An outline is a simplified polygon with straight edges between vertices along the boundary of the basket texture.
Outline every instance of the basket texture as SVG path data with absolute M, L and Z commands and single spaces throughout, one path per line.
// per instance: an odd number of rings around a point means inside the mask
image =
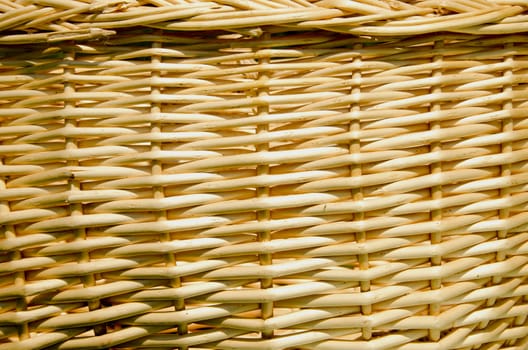
M 528 349 L 528 35 L 528 1 L 520 0 L 383 1 L 379 0 L 136 0 L 0 0 L 0 350 L 37 349 L 257 349 L 370 350 Z

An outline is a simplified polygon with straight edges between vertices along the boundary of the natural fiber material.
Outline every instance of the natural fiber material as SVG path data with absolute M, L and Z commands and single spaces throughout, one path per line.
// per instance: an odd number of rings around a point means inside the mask
M 114 0 L 102 1 L 39 0 L 0 0 L 0 349 L 188 349 L 439 350 L 456 349 L 528 349 L 528 88 L 528 2 L 521 0 L 382 1 L 378 0 L 220 0 L 213 2 L 185 0 Z

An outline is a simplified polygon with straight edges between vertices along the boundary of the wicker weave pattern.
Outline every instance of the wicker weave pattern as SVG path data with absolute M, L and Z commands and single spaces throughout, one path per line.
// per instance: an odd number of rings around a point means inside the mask
M 423 1 L 333 0 L 224 0 L 213 2 L 169 0 L 133 1 L 0 0 L 0 349 L 282 349 L 353 350 L 528 349 L 528 230 L 528 36 L 528 5 L 520 0 Z

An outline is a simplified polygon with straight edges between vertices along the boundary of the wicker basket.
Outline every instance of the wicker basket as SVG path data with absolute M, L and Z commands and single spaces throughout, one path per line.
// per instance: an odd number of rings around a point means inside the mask
M 0 0 L 0 350 L 15 349 L 257 349 L 370 350 L 528 349 L 528 35 L 528 2 L 524 0 L 447 0 L 443 1 L 313 0 Z

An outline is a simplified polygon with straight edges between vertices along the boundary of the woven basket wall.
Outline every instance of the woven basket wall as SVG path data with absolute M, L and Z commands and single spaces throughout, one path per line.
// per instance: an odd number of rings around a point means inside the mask
M 0 350 L 73 349 L 251 349 L 370 350 L 528 349 L 528 35 L 528 1 L 522 0 L 383 1 L 379 0 L 218 0 L 214 2 L 185 0 L 0 0 Z

